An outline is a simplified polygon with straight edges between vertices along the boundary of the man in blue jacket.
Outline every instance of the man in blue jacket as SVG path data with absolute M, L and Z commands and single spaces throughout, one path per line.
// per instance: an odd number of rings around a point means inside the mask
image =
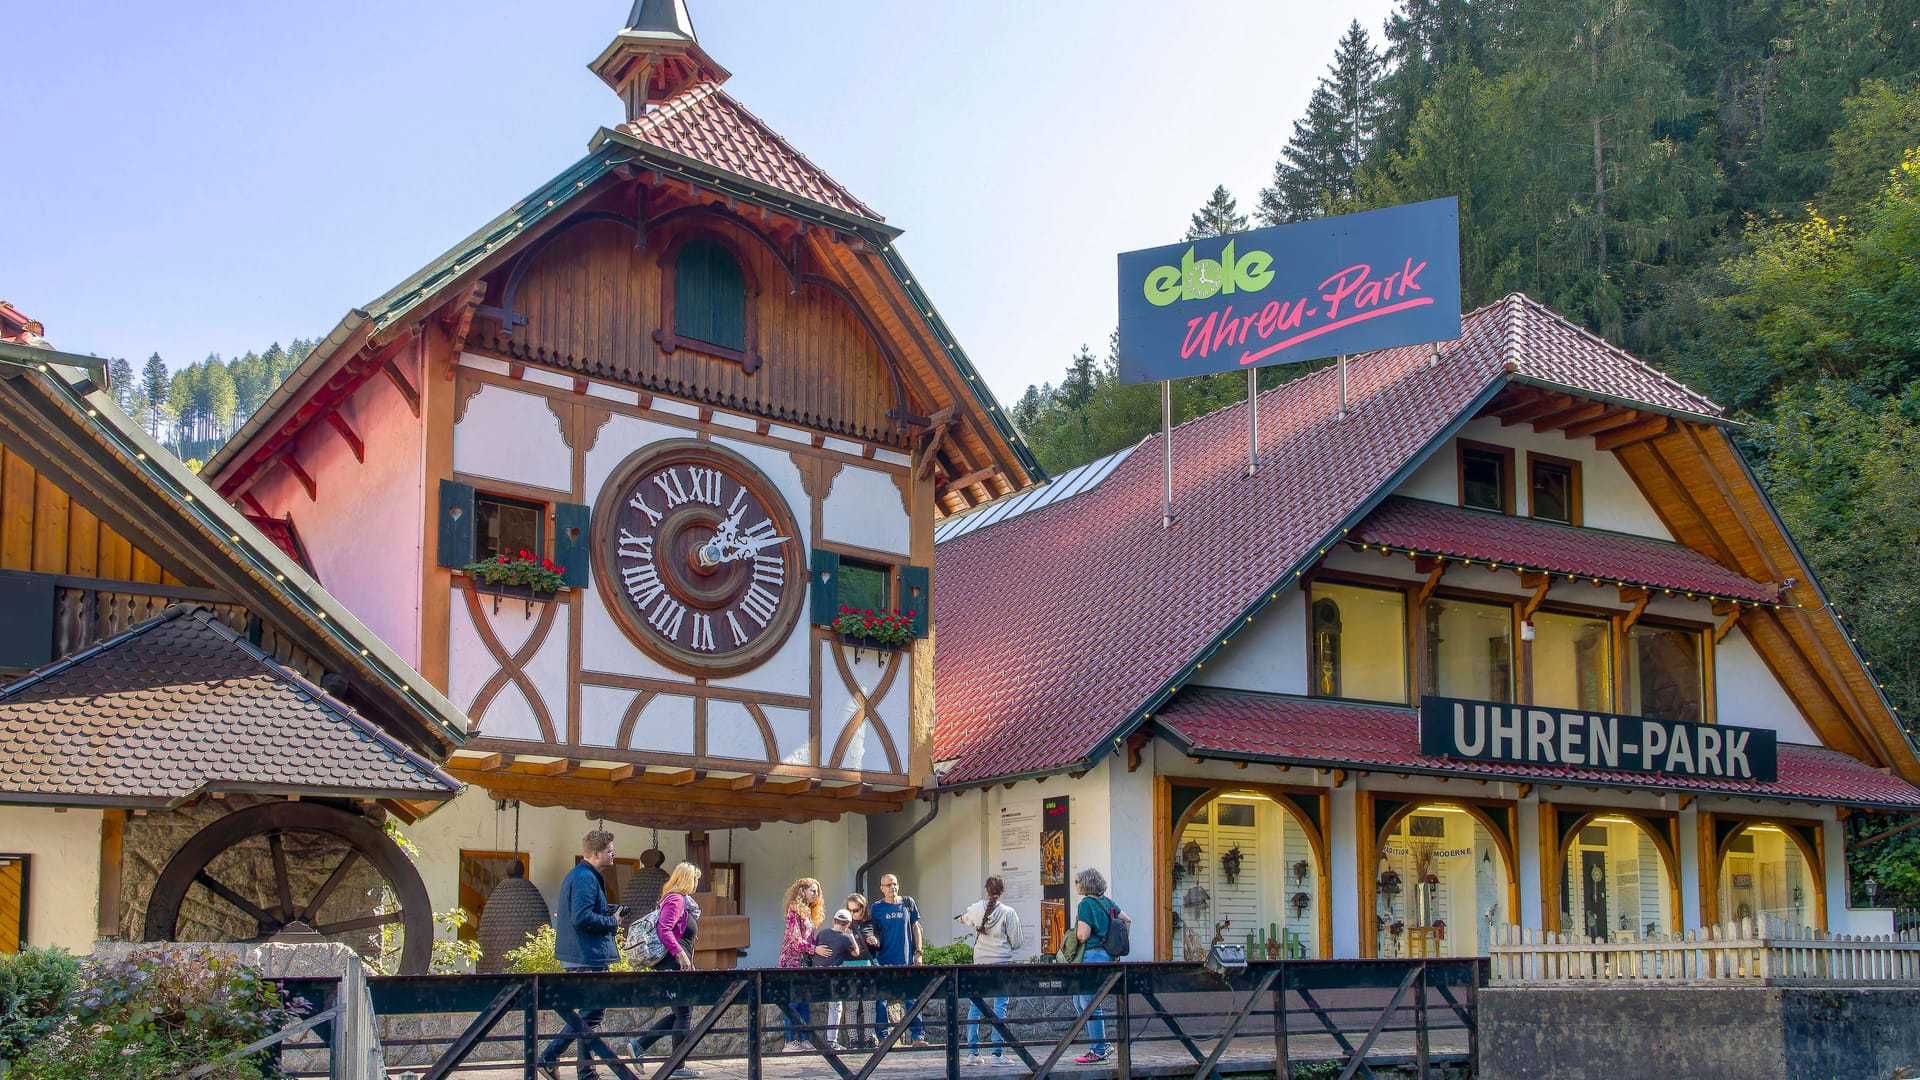
M 616 934 L 627 909 L 608 903 L 600 874 L 614 862 L 613 834 L 597 828 L 583 836 L 583 859 L 564 878 L 556 907 L 555 956 L 566 971 L 605 972 L 618 957 Z M 576 1039 L 582 1040 L 601 1026 L 604 1010 L 587 1010 L 580 1016 L 585 1028 L 571 1024 L 543 1050 L 538 1063 L 539 1072 L 548 1080 L 557 1080 L 558 1058 Z M 579 1066 L 579 1080 L 593 1080 L 599 1075 L 591 1063 Z

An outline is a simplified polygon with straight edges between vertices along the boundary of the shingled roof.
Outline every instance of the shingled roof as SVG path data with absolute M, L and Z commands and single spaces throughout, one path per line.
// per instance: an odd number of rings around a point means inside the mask
M 1090 491 L 958 535 L 938 547 L 936 560 L 938 717 L 934 758 L 956 760 L 942 782 L 952 785 L 1086 768 L 1171 692 L 1191 666 L 1252 618 L 1508 383 L 1522 382 L 1715 423 L 1718 405 L 1518 293 L 1467 315 L 1456 341 L 1367 353 L 1349 359 L 1349 409 L 1342 415 L 1333 368 L 1310 374 L 1259 395 L 1261 469 L 1245 477 L 1247 419 L 1243 402 L 1189 422 L 1173 432 L 1176 524 L 1162 528 L 1160 435 L 1150 437 Z
M 0 690 L 0 802 L 127 807 L 168 806 L 211 790 L 439 801 L 459 793 L 459 782 L 314 685 L 278 664 L 203 609 L 179 606 Z
M 883 219 L 720 87 L 710 82 L 691 86 L 637 120 L 621 125 L 620 131 L 668 151 L 828 207 L 877 222 Z
M 1778 780 L 1761 782 L 1667 774 L 1644 774 L 1557 765 L 1534 765 L 1432 757 L 1420 753 L 1419 712 L 1409 708 L 1323 700 L 1199 687 L 1181 694 L 1153 720 L 1181 751 L 1196 757 L 1284 764 L 1336 765 L 1395 772 L 1698 792 L 1907 810 L 1920 810 L 1920 789 L 1837 751 L 1812 745 L 1783 743 L 1778 746 Z

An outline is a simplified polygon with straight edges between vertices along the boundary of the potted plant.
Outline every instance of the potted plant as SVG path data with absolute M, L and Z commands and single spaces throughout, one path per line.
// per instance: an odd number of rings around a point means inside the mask
M 843 605 L 832 626 L 842 644 L 852 646 L 855 651 L 855 663 L 859 662 L 865 648 L 888 651 L 905 648 L 913 640 L 913 621 L 916 613 L 912 611 L 854 609 Z
M 517 597 L 526 601 L 527 617 L 531 617 L 533 602 L 549 600 L 558 592 L 565 590 L 564 577 L 565 569 L 544 558 L 536 559 L 530 551 L 520 550 L 516 556 L 502 555 L 469 563 L 463 569 L 477 592 L 492 595 L 495 614 L 503 597 Z

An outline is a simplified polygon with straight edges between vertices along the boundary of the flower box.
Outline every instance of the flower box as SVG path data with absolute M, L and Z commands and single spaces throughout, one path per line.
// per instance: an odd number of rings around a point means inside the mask
M 476 593 L 494 596 L 493 609 L 497 615 L 501 598 L 520 598 L 526 603 L 526 618 L 531 618 L 534 603 L 551 600 L 558 592 L 566 591 L 563 575 L 564 569 L 545 559 L 536 559 L 530 552 L 522 550 L 517 557 L 503 555 L 470 563 L 463 570 Z
M 904 650 L 910 647 L 913 639 L 914 612 L 857 610 L 843 605 L 831 626 L 841 643 L 855 649 L 855 663 L 859 662 L 865 649 L 872 648 L 878 653 Z
M 854 662 L 859 664 L 865 650 L 872 650 L 878 654 L 877 659 L 884 663 L 884 654 L 904 650 L 909 647 L 905 644 L 897 644 L 881 642 L 865 636 L 838 632 L 836 636 L 841 645 L 854 649 Z

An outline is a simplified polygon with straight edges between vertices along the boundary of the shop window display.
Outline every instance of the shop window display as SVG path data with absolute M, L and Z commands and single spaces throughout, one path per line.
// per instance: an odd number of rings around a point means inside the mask
M 1724 922 L 1768 916 L 1800 926 L 1814 923 L 1816 878 L 1799 845 L 1779 825 L 1759 824 L 1746 827 L 1731 840 L 1721 866 L 1719 886 L 1719 919 Z
M 1426 693 L 1430 695 L 1498 702 L 1512 702 L 1513 654 L 1513 611 L 1510 605 L 1478 603 L 1436 598 L 1426 606 Z
M 1702 720 L 1703 683 L 1701 657 L 1703 636 L 1699 630 L 1680 629 L 1642 623 L 1633 627 L 1629 636 L 1633 663 L 1629 673 L 1630 682 L 1627 688 L 1630 709 L 1639 715 L 1669 720 L 1698 722 Z
M 1532 702 L 1547 707 L 1606 712 L 1613 710 L 1612 623 L 1608 620 L 1541 611 L 1534 616 L 1536 634 L 1532 649 Z
M 1376 871 L 1377 956 L 1384 957 L 1445 957 L 1485 955 L 1493 926 L 1511 921 L 1508 905 L 1508 869 L 1496 841 L 1478 819 L 1456 806 L 1432 805 L 1420 807 L 1400 819 L 1385 839 Z
M 1311 687 L 1315 696 L 1399 703 L 1407 703 L 1405 593 L 1316 581 L 1311 592 Z
M 1176 842 L 1171 895 L 1174 918 L 1173 959 L 1202 961 L 1217 929 L 1224 941 L 1247 944 L 1249 957 L 1315 957 L 1319 955 L 1319 865 L 1304 826 L 1289 809 L 1262 794 L 1238 793 L 1219 796 L 1196 811 Z
M 1667 866 L 1652 838 L 1641 824 L 1620 815 L 1591 818 L 1568 842 L 1561 887 L 1561 927 L 1566 932 L 1580 934 L 1596 940 L 1622 942 L 1645 940 L 1675 930 L 1672 908 L 1672 888 Z

